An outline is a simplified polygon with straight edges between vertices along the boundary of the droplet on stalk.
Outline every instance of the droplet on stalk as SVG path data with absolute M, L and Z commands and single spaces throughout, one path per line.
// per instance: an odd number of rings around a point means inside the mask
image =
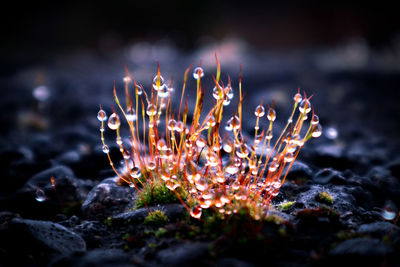
M 97 119 L 102 122 L 103 121 L 107 120 L 107 116 L 105 111 L 102 109 L 100 109 L 97 115 Z
M 305 99 L 300 102 L 299 109 L 301 113 L 306 114 L 310 112 L 311 110 L 311 105 L 308 99 Z
M 261 118 L 259 117 L 263 117 L 265 114 L 265 109 L 262 105 L 258 105 L 255 110 L 255 116 Z
M 156 90 L 157 91 L 165 86 L 164 82 L 164 78 L 160 75 L 156 75 L 153 80 L 153 86 L 154 90 Z
M 38 188 L 36 188 L 36 190 L 35 197 L 36 201 L 41 202 L 43 202 L 47 200 L 47 197 L 45 193 L 42 189 Z
M 126 111 L 126 119 L 130 122 L 132 122 L 136 120 L 136 113 L 134 108 L 132 107 L 128 107 Z
M 315 125 L 312 130 L 312 137 L 316 138 L 320 136 L 321 136 L 322 132 L 322 127 L 319 123 L 318 125 Z
M 194 79 L 199 80 L 197 79 L 201 79 L 204 75 L 204 70 L 200 67 L 198 67 L 194 69 L 193 75 Z
M 136 179 L 140 178 L 141 177 L 141 173 L 139 167 L 136 166 L 132 168 L 131 171 L 131 176 Z
M 191 209 L 193 210 L 190 211 L 190 215 L 194 218 L 199 219 L 201 216 L 202 212 L 202 208 L 199 206 L 197 206 Z
M 146 110 L 146 114 L 150 117 L 154 116 L 155 114 L 156 116 L 157 111 L 155 105 L 151 104 L 149 104 Z
M 120 124 L 120 120 L 118 115 L 115 112 L 109 117 L 108 122 L 108 127 L 113 130 L 115 130 L 119 128 Z

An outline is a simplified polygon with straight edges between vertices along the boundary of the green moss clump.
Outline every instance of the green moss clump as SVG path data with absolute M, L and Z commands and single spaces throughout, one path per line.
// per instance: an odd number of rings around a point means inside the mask
M 316 197 L 316 199 L 317 201 L 325 204 L 332 205 L 334 201 L 333 198 L 329 193 L 325 192 L 320 192 Z
M 174 192 L 170 190 L 166 187 L 164 183 L 158 181 L 153 183 L 153 187 L 150 183 L 145 184 L 145 185 L 141 192 L 146 203 L 149 206 L 157 204 L 176 203 L 179 201 Z M 135 208 L 139 208 L 144 207 L 144 203 L 142 198 L 138 197 L 135 204 Z
M 282 211 L 286 211 L 290 209 L 295 203 L 295 201 L 287 201 L 280 203 L 278 206 L 278 208 Z
M 145 218 L 144 223 L 144 224 L 149 225 L 156 226 L 165 224 L 168 220 L 168 218 L 164 211 L 159 210 L 155 210 Z
M 159 228 L 155 234 L 156 237 L 159 238 L 164 237 L 167 233 L 168 232 L 167 229 L 163 228 Z

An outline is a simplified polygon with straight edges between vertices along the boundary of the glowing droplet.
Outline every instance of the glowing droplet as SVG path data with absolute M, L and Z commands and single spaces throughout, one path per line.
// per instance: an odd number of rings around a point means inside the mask
M 194 218 L 199 219 L 201 217 L 202 213 L 202 208 L 199 206 L 194 207 L 192 210 L 191 208 L 190 215 Z
M 211 128 L 211 127 L 215 126 L 216 123 L 215 118 L 212 114 L 211 116 L 209 116 L 207 120 L 206 125 L 207 128 Z
M 279 164 L 275 161 L 273 161 L 270 166 L 269 169 L 270 172 L 275 172 L 279 166 Z
M 124 159 L 128 160 L 130 157 L 130 156 L 129 152 L 125 149 L 123 151 L 123 155 Z
M 140 178 L 141 177 L 141 173 L 139 167 L 136 166 L 132 168 L 131 172 L 131 176 L 136 179 Z
M 337 138 L 338 136 L 338 132 L 336 128 L 332 127 L 327 127 L 329 128 L 326 128 L 324 132 L 326 137 L 331 140 L 333 140 Z
M 116 139 L 116 143 L 119 145 L 123 145 L 121 144 L 123 143 L 121 138 L 119 135 Z
M 233 149 L 233 145 L 231 140 L 226 140 L 223 144 L 223 150 L 227 153 L 231 153 Z
M 184 125 L 182 121 L 178 121 L 177 123 L 176 121 L 175 131 L 177 131 L 179 133 L 183 132 L 184 128 Z
M 136 90 L 137 95 L 142 95 L 143 91 L 143 87 L 141 85 L 137 85 Z
M 284 162 L 287 163 L 292 162 L 294 158 L 293 154 L 289 152 L 290 153 L 287 153 L 284 157 Z
M 160 89 L 165 86 L 164 82 L 164 78 L 160 75 L 156 75 L 153 80 L 153 86 L 154 90 L 158 91 Z
M 317 125 L 319 122 L 319 118 L 315 113 L 312 117 L 311 122 L 312 125 Z
M 198 67 L 194 69 L 193 75 L 194 79 L 199 80 L 197 79 L 201 79 L 204 75 L 204 72 L 202 68 L 200 67 Z
M 230 121 L 230 125 L 233 130 L 238 130 L 240 127 L 240 121 L 238 117 L 237 116 L 233 116 Z
M 273 108 L 269 108 L 268 112 L 267 117 L 268 120 L 273 122 L 274 120 L 275 122 L 276 117 L 276 113 L 274 109 Z
M 300 103 L 302 100 L 302 95 L 299 93 L 298 93 L 294 96 L 293 100 L 297 103 Z
M 255 110 L 255 116 L 258 117 L 263 117 L 265 114 L 265 109 L 262 105 L 258 105 Z
M 391 201 L 386 201 L 386 202 L 382 210 L 381 217 L 382 215 L 383 219 L 390 221 L 395 219 L 397 215 L 397 208 L 395 204 Z
M 105 111 L 102 109 L 100 109 L 97 115 L 97 119 L 102 122 L 103 121 L 107 120 L 107 116 Z
M 107 145 L 103 145 L 102 150 L 104 153 L 109 153 L 109 147 Z
M 126 111 L 126 119 L 130 122 L 131 122 L 135 121 L 137 117 L 136 118 L 136 113 L 134 108 L 132 107 L 128 107 Z
M 226 87 L 225 86 L 225 90 L 224 88 L 225 93 L 229 100 L 231 100 L 234 96 L 232 87 L 229 85 Z
M 242 144 L 238 149 L 237 151 L 236 149 L 236 154 L 239 158 L 243 158 L 242 159 L 247 157 L 249 153 L 249 150 L 246 144 Z
M 200 149 L 205 147 L 206 145 L 207 144 L 205 139 L 201 137 L 199 137 L 196 141 L 196 146 L 200 148 Z
M 317 137 L 321 136 L 322 132 L 322 127 L 319 123 L 318 125 L 314 126 L 312 130 L 312 137 L 317 138 Z
M 238 167 L 235 166 L 235 164 L 229 164 L 229 165 L 225 167 L 225 172 L 231 175 L 232 175 L 236 174 L 239 170 Z
M 202 191 L 204 191 L 208 189 L 208 185 L 207 180 L 203 177 L 199 177 L 201 178 L 197 181 L 196 182 L 196 186 L 197 190 Z
M 305 99 L 300 102 L 299 109 L 301 113 L 306 114 L 310 112 L 311 110 L 311 105 L 308 99 Z
M 156 167 L 156 163 L 154 161 L 150 161 L 147 166 L 149 170 L 154 170 Z
M 155 114 L 156 116 L 157 111 L 155 105 L 151 104 L 149 104 L 146 110 L 146 114 L 150 117 L 154 116 Z
M 47 197 L 45 193 L 42 189 L 38 188 L 36 188 L 36 190 L 35 197 L 36 201 L 41 202 L 43 202 L 47 200 Z
M 224 95 L 223 94 L 222 90 L 218 87 L 217 86 L 213 88 L 213 97 L 217 100 L 218 100 L 222 99 Z
M 166 142 L 165 140 L 161 138 L 161 139 L 158 140 L 157 145 L 157 149 L 160 151 L 165 151 L 167 148 Z
M 161 86 L 158 91 L 158 96 L 161 98 L 167 98 L 169 95 L 169 91 L 167 86 L 165 85 L 163 86 Z
M 120 120 L 118 115 L 115 112 L 109 117 L 108 122 L 108 127 L 113 130 L 115 130 L 119 128 L 120 124 Z
M 50 92 L 48 87 L 43 85 L 42 85 L 33 89 L 33 95 L 36 100 L 43 102 L 47 100 L 50 96 Z
M 168 130 L 170 131 L 174 131 L 176 126 L 176 121 L 174 119 L 170 119 L 168 123 Z

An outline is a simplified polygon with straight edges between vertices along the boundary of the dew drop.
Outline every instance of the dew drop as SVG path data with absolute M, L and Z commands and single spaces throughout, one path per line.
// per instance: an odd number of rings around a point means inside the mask
M 299 109 L 301 113 L 306 114 L 310 112 L 311 110 L 311 105 L 308 99 L 305 99 L 300 102 Z
M 311 122 L 312 125 L 317 125 L 319 122 L 319 118 L 315 113 L 312 117 Z
M 126 111 L 126 119 L 130 122 L 132 122 L 136 120 L 137 118 L 135 110 L 133 107 L 128 107 Z
M 47 200 L 47 197 L 45 193 L 42 189 L 38 188 L 36 188 L 36 190 L 35 197 L 36 201 L 41 202 L 43 202 Z
M 119 128 L 120 124 L 120 120 L 118 115 L 115 112 L 109 117 L 108 122 L 108 127 L 113 130 L 115 130 Z
M 164 85 L 160 87 L 158 91 L 158 96 L 161 98 L 167 98 L 169 95 L 169 91 L 167 86 L 165 85 Z
M 196 146 L 200 148 L 200 149 L 205 147 L 206 145 L 206 140 L 204 138 L 200 137 L 196 140 Z
M 255 110 L 255 116 L 261 118 L 259 117 L 263 117 L 265 114 L 265 109 L 262 105 L 258 105 Z
M 169 131 L 173 131 L 175 130 L 176 122 L 174 119 L 170 119 L 168 123 L 168 129 Z
M 229 85 L 226 87 L 225 86 L 225 90 L 224 88 L 225 93 L 229 100 L 231 100 L 234 96 L 232 87 Z
M 102 122 L 103 121 L 107 120 L 107 116 L 105 111 L 102 109 L 100 109 L 97 115 L 97 119 Z
M 299 93 L 298 93 L 294 96 L 293 100 L 297 103 L 300 103 L 302 100 L 302 95 Z
M 140 178 L 141 174 L 139 167 L 136 166 L 132 168 L 131 171 L 131 176 L 136 179 Z
M 237 116 L 233 116 L 230 121 L 230 127 L 234 130 L 238 130 L 240 127 L 240 121 L 238 117 Z
M 338 136 L 338 132 L 336 128 L 332 127 L 327 127 L 329 128 L 326 128 L 324 132 L 326 137 L 331 140 L 333 140 L 337 138 Z
M 386 201 L 386 202 L 382 210 L 382 211 L 381 215 L 383 219 L 390 221 L 395 219 L 397 215 L 397 208 L 395 204 L 391 201 Z
M 322 127 L 319 123 L 318 125 L 314 126 L 312 130 L 312 137 L 317 138 L 317 137 L 321 136 L 322 132 Z
M 201 79 L 204 75 L 204 72 L 202 68 L 200 67 L 198 67 L 194 69 L 193 75 L 194 79 L 199 80 L 197 79 Z
M 155 114 L 156 116 L 157 111 L 155 105 L 151 104 L 149 104 L 146 110 L 146 114 L 150 117 L 154 116 Z
M 121 138 L 119 135 L 116 139 L 116 143 L 119 145 L 123 145 L 121 144 L 123 143 Z
M 221 89 L 219 87 L 215 86 L 213 89 L 213 97 L 217 100 L 219 100 L 223 98 L 223 93 Z
M 273 122 L 274 120 L 275 122 L 276 117 L 276 113 L 274 109 L 273 108 L 269 108 L 268 112 L 267 117 L 268 120 Z
M 237 166 L 234 165 L 236 164 L 229 164 L 229 165 L 225 167 L 225 172 L 231 175 L 232 175 L 236 174 L 239 170 Z
M 43 85 L 39 86 L 37 86 L 37 87 L 33 89 L 33 93 L 32 93 L 34 98 L 39 101 L 43 102 L 47 100 L 50 96 L 50 92 L 48 87 Z
M 109 153 L 109 147 L 107 145 L 103 145 L 102 150 L 104 153 Z
M 206 125 L 207 128 L 211 128 L 211 127 L 215 126 L 216 123 L 215 118 L 212 114 L 211 116 L 209 116 L 207 120 Z
M 192 208 L 190 212 L 190 215 L 194 218 L 199 219 L 201 217 L 202 213 L 202 208 L 199 206 L 195 206 L 197 207 Z
M 136 90 L 137 95 L 142 95 L 143 93 L 143 87 L 141 85 L 137 85 Z
M 154 170 L 156 167 L 156 163 L 154 161 L 150 161 L 147 166 L 149 170 Z
M 153 80 L 153 86 L 154 90 L 158 91 L 160 89 L 165 86 L 164 82 L 164 78 L 160 75 L 156 75 Z

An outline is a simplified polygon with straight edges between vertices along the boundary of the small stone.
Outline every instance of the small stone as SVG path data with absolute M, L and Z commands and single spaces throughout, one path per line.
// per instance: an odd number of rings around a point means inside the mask
M 325 185 L 330 183 L 333 184 L 344 184 L 346 183 L 346 179 L 342 176 L 341 172 L 338 171 L 331 168 L 325 168 L 318 172 L 317 172 L 313 178 L 313 181 L 316 183 Z

